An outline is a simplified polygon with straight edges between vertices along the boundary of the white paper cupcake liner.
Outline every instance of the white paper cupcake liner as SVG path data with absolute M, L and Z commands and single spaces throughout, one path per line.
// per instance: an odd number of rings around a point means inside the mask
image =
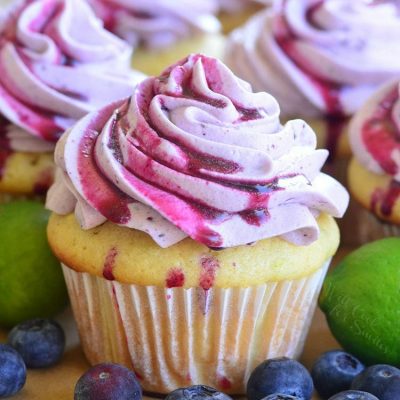
M 233 394 L 243 394 L 249 375 L 256 366 L 265 359 L 281 356 L 296 358 L 300 356 L 313 315 L 321 286 L 330 262 L 329 260 L 313 274 L 303 279 L 269 283 L 249 288 L 212 288 L 207 291 L 200 288 L 170 288 L 124 284 L 83 273 L 78 273 L 63 265 L 63 269 L 84 352 L 92 364 L 108 361 L 120 363 L 132 368 L 140 379 L 143 389 L 148 392 L 167 393 L 177 388 L 197 384 L 205 384 Z

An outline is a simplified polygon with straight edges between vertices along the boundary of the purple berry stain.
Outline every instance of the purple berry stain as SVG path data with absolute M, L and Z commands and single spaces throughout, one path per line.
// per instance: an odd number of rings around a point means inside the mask
M 201 268 L 200 279 L 199 286 L 205 290 L 209 290 L 214 284 L 215 279 L 216 275 L 216 270 L 220 267 L 219 262 L 216 258 L 211 255 L 206 255 L 201 258 L 200 262 Z
M 118 254 L 117 248 L 113 247 L 109 250 L 104 263 L 103 272 L 103 277 L 108 280 L 112 281 L 115 280 L 115 275 L 114 277 L 113 271 L 115 264 L 115 260 Z
M 231 381 L 227 378 L 224 376 L 219 376 L 218 379 L 218 385 L 222 390 L 226 391 L 231 389 L 232 385 Z
M 185 279 L 185 275 L 181 268 L 177 268 L 175 267 L 170 269 L 167 273 L 166 280 L 165 279 L 166 287 L 168 288 L 181 287 L 184 285 Z

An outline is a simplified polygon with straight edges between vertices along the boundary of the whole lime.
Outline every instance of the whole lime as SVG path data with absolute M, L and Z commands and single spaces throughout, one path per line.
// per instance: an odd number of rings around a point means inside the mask
M 51 317 L 64 308 L 67 303 L 67 293 L 60 265 L 48 246 L 46 234 L 46 229 L 49 213 L 41 203 L 32 201 L 16 201 L 0 205 L 0 327 L 10 327 L 24 320 L 37 317 Z
M 331 331 L 343 348 L 356 356 L 367 364 L 375 364 L 382 363 L 400 366 L 400 342 L 399 338 L 400 326 L 400 238 L 387 238 L 363 246 L 346 257 L 327 277 L 324 283 L 319 302 L 320 307 L 325 314 Z

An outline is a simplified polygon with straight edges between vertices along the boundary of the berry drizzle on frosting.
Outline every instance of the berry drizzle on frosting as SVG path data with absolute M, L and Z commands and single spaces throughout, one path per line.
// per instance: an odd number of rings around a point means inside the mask
M 285 15 L 276 18 L 274 22 L 275 39 L 286 55 L 290 58 L 309 80 L 310 84 L 314 86 L 320 93 L 326 106 L 325 116 L 328 130 L 326 146 L 330 154 L 330 159 L 333 159 L 336 153 L 338 142 L 344 126 L 348 119 L 343 110 L 340 100 L 340 84 L 328 80 L 320 77 L 317 71 L 311 69 L 307 60 L 302 54 L 297 51 L 296 43 L 300 38 L 291 30 Z M 320 29 L 313 19 L 315 12 L 323 5 L 323 1 L 319 1 L 310 7 L 306 13 L 306 19 L 308 23 L 316 29 Z
M 74 210 L 82 226 L 86 229 L 107 221 L 146 231 L 162 246 L 169 246 L 187 235 L 213 249 L 244 244 L 268 237 L 283 235 L 286 239 L 298 244 L 310 243 L 318 238 L 318 226 L 314 217 L 321 211 L 340 217 L 346 208 L 348 197 L 343 187 L 333 179 L 319 172 L 328 154 L 326 150 L 316 150 L 315 134 L 302 120 L 292 121 L 282 127 L 279 122 L 279 108 L 275 100 L 266 93 L 253 93 L 248 85 L 234 76 L 230 70 L 218 60 L 200 55 L 192 55 L 165 71 L 160 77 L 147 79 L 139 85 L 130 99 L 118 102 L 86 117 L 65 134 L 56 149 L 56 162 L 64 172 L 63 178 L 57 180 L 48 197 L 48 207 L 54 211 L 63 214 Z M 60 210 L 60 196 L 70 199 L 69 205 Z
M 238 75 L 250 81 L 257 90 L 266 90 L 278 98 L 285 115 L 319 116 L 323 115 L 327 120 L 329 133 L 327 146 L 333 156 L 343 126 L 347 119 L 380 84 L 397 76 L 400 71 L 400 63 L 396 57 L 400 50 L 396 37 L 400 34 L 400 20 L 394 1 L 380 4 L 358 0 L 350 2 L 346 0 L 283 0 L 275 10 L 260 13 L 249 21 L 247 25 L 233 33 L 228 47 L 227 56 L 228 63 Z M 237 60 L 244 60 L 241 66 Z
M 50 144 L 56 142 L 65 129 L 87 113 L 111 101 L 126 96 L 132 92 L 133 86 L 143 75 L 130 71 L 130 62 L 131 50 L 129 46 L 103 29 L 100 22 L 86 3 L 79 0 L 27 0 L 14 3 L 10 8 L 0 14 L 0 114 L 25 131 L 25 138 L 18 129 L 10 129 L 12 149 L 26 151 L 26 145 L 22 149 L 19 142 L 25 142 L 28 135 L 41 140 L 30 140 L 32 145 L 27 151 L 49 151 L 55 146 Z
M 390 217 L 393 211 L 393 207 L 400 196 L 400 106 L 399 85 L 398 81 L 387 84 L 371 98 L 355 117 L 351 133 L 351 139 L 353 151 L 358 160 L 368 169 L 375 173 L 381 174 L 383 173 L 392 177 L 391 181 L 386 190 L 379 188 L 373 193 L 371 200 L 371 210 L 375 211 L 379 208 L 380 213 L 385 217 Z
M 105 22 L 105 27 L 135 46 L 143 44 L 148 47 L 157 48 L 165 47 L 179 40 L 200 32 L 208 32 L 213 33 L 219 31 L 220 25 L 215 15 L 217 11 L 217 4 L 215 0 L 181 0 L 177 1 L 171 0 L 89 0 L 97 14 Z

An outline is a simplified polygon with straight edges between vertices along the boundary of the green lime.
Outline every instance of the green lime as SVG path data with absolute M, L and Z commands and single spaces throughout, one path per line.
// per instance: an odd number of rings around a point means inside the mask
M 400 366 L 400 342 L 399 338 L 400 326 L 400 238 L 387 238 L 363 246 L 346 257 L 327 277 L 324 283 L 319 302 L 321 308 L 325 314 L 332 333 L 344 349 L 358 357 L 367 364 L 373 364 L 382 363 Z
M 39 317 L 51 317 L 64 308 L 67 303 L 67 294 L 60 264 L 51 252 L 47 242 L 46 229 L 49 213 L 40 202 L 29 201 L 17 201 L 0 205 L 0 326 L 10 327 L 24 320 Z

